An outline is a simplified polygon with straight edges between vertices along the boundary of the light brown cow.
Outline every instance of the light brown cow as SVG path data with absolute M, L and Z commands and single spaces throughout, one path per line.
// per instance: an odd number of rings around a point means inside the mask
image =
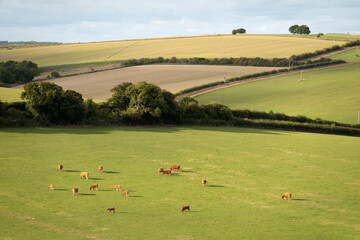
M 120 191 L 121 189 L 121 185 L 116 185 L 114 189 L 116 190 L 114 191 Z
M 89 176 L 89 173 L 87 172 L 81 172 L 80 177 L 81 178 L 83 179 L 85 177 L 87 180 Z
M 63 167 L 63 165 L 61 163 L 58 167 L 59 171 L 62 171 Z
M 54 184 L 49 184 L 48 189 L 50 190 L 54 190 Z
M 93 184 L 90 186 L 90 190 L 94 189 L 98 190 L 98 184 Z
M 163 172 L 164 170 L 162 167 L 158 169 L 158 172 L 159 174 Z
M 207 183 L 207 180 L 206 179 L 202 179 L 202 185 L 204 188 Z
M 115 208 L 109 208 L 107 209 L 109 213 L 110 212 L 112 211 L 114 214 L 115 212 Z
M 282 195 L 282 199 L 284 199 L 284 198 L 288 200 L 292 198 L 291 193 L 285 193 Z
M 123 196 L 129 196 L 129 192 L 130 191 L 127 190 L 123 191 Z
M 101 166 L 98 167 L 98 172 L 102 172 L 103 171 L 103 167 Z
M 79 194 L 78 193 L 78 188 L 73 188 L 73 195 Z
M 170 168 L 170 170 L 172 170 L 176 169 L 178 172 L 180 169 L 180 165 L 172 165 Z
M 164 174 L 166 175 L 167 173 L 170 177 L 171 173 L 171 170 L 165 170 L 161 173 Z
M 187 206 L 183 206 L 181 211 L 184 212 L 182 211 L 186 210 L 190 211 L 190 206 L 189 205 Z

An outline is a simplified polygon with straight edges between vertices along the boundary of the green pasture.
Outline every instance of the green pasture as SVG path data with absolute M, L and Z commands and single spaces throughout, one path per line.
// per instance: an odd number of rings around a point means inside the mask
M 181 127 L 112 127 L 70 128 L 0 128 L 0 179 L 2 183 L 0 214 L 1 239 L 229 239 L 288 239 L 356 239 L 360 239 L 360 211 L 359 198 L 360 154 L 359 150 L 360 138 L 330 135 L 241 128 Z M 158 167 L 168 168 L 173 164 L 181 164 L 181 170 L 170 177 L 157 174 Z M 123 197 L 121 192 L 114 192 L 113 187 L 118 184 L 130 192 L 130 197 Z M 293 200 L 280 200 L 283 192 L 292 192 Z M 89 171 L 89 180 L 78 179 L 81 171 Z M 99 191 L 89 191 L 90 184 L 99 184 Z M 190 205 L 191 212 L 180 212 L 183 205 Z M 73 196 L 72 187 L 79 187 L 79 195 Z M 51 182 L 56 186 L 53 192 L 46 188 Z M 116 213 L 107 213 L 108 207 L 116 207 Z M 56 168 L 61 162 L 65 169 L 60 173 Z M 202 177 L 209 181 L 206 187 L 201 186 Z M 103 173 L 96 172 L 99 164 L 105 168 Z
M 302 74 L 302 78 L 300 72 L 292 74 L 244 84 L 222 89 L 218 92 L 217 90 L 195 97 L 200 103 L 205 104 L 213 101 L 217 101 L 219 93 L 220 103 L 228 106 L 232 108 L 246 109 L 262 111 L 270 111 L 292 115 L 304 115 L 311 118 L 319 118 L 347 123 L 357 123 L 358 119 L 358 109 L 360 109 L 360 63 L 349 65 L 317 70 L 305 71 Z M 299 81 L 301 77 L 302 81 Z
M 165 58 L 170 58 L 174 56 L 181 58 L 200 57 L 212 58 L 233 57 L 260 57 L 264 58 L 289 57 L 294 54 L 298 54 L 315 51 L 336 45 L 342 45 L 345 41 L 327 41 L 310 38 L 282 36 L 268 35 L 256 35 L 246 34 L 244 35 L 209 35 L 189 37 L 180 37 L 153 39 L 144 39 L 120 41 L 69 44 L 8 50 L 0 50 L 0 61 L 15 60 L 17 61 L 28 60 L 35 62 L 41 67 L 59 65 L 65 65 L 92 62 L 97 62 L 116 61 L 137 58 L 152 58 L 161 56 Z
M 7 102 L 9 102 L 22 101 L 20 97 L 23 90 L 17 89 L 8 88 L 0 87 L 0 101 Z
M 359 51 L 356 47 L 355 49 L 349 50 L 342 53 L 336 54 L 328 58 L 330 58 L 334 60 L 344 60 L 348 62 L 360 62 L 360 49 Z M 359 55 L 358 57 L 355 55 Z

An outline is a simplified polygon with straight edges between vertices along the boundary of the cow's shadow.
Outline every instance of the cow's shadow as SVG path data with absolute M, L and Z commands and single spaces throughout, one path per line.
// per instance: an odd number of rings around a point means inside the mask
M 290 199 L 293 201 L 308 201 L 308 199 Z
M 215 188 L 220 187 L 225 187 L 223 185 L 219 185 L 209 184 L 205 186 L 210 187 L 217 187 Z
M 119 174 L 119 172 L 113 171 L 103 171 L 103 173 L 114 174 Z
M 91 180 L 105 180 L 102 178 L 88 178 Z
M 79 195 L 84 196 L 96 196 L 96 194 L 88 193 L 79 193 Z
M 181 170 L 181 172 L 194 172 L 191 170 Z
M 53 189 L 56 191 L 70 191 L 70 189 Z
M 81 172 L 78 170 L 63 170 L 61 171 L 68 172 Z
M 128 197 L 135 198 L 142 198 L 144 196 L 138 195 L 131 195 Z

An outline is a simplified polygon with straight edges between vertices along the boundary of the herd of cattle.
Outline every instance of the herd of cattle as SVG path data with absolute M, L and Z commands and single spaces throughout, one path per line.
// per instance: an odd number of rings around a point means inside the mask
M 172 165 L 169 170 L 164 170 L 163 168 L 159 168 L 158 171 L 159 174 L 163 174 L 166 175 L 171 176 L 173 170 L 179 171 L 180 169 L 180 165 Z M 284 193 L 281 198 L 282 199 L 286 199 L 288 200 L 292 198 L 292 197 L 291 193 Z M 80 174 L 80 178 L 82 179 L 84 178 L 88 179 L 89 177 L 89 173 L 87 172 L 81 172 Z M 98 191 L 98 184 L 93 184 L 90 186 L 90 190 L 94 189 Z M 115 191 L 120 191 L 122 187 L 120 186 L 122 185 L 116 185 L 114 188 Z M 74 195 L 78 194 L 79 190 L 78 188 L 74 187 L 73 190 L 73 195 Z M 190 211 L 190 206 L 183 206 L 181 211 L 187 210 Z M 129 196 L 129 190 L 124 190 L 123 192 L 123 196 Z M 202 186 L 205 187 L 207 183 L 207 179 L 202 179 Z M 54 184 L 49 184 L 48 189 L 50 190 L 54 190 Z M 115 208 L 107 208 L 108 212 L 115 212 Z M 102 172 L 104 167 L 100 166 L 98 168 L 98 172 Z M 59 171 L 62 171 L 63 167 L 62 163 L 58 167 Z

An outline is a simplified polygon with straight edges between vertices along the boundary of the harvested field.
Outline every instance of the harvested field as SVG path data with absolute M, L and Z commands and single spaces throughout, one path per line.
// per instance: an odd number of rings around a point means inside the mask
M 84 98 L 92 98 L 98 100 L 106 100 L 112 95 L 110 91 L 114 86 L 124 82 L 129 82 L 136 83 L 140 81 L 147 81 L 155 84 L 162 88 L 174 93 L 184 89 L 212 82 L 224 80 L 224 75 L 228 78 L 261 72 L 279 68 L 259 67 L 225 66 L 192 65 L 146 65 L 142 66 L 138 66 L 93 73 L 61 78 L 49 80 L 49 81 L 61 86 L 65 89 L 69 89 L 74 90 L 82 94 Z M 14 88 L 23 88 L 23 85 Z

